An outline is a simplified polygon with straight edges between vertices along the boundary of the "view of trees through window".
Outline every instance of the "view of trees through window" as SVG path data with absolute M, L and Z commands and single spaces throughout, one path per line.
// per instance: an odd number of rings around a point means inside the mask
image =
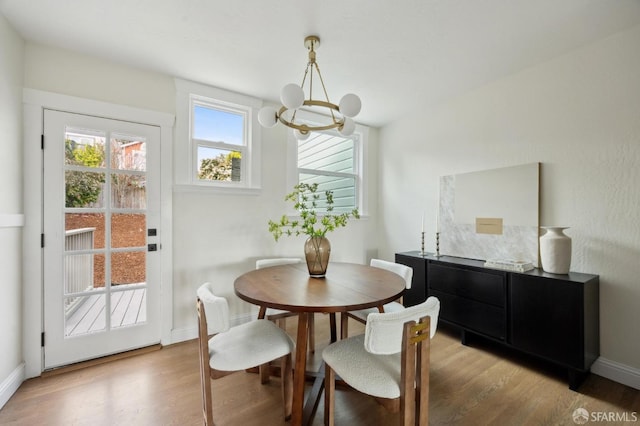
M 223 181 L 240 181 L 240 169 L 241 153 L 237 151 L 233 151 L 227 154 L 221 153 L 212 158 L 203 158 L 200 160 L 198 172 L 198 178 L 202 180 Z
M 105 169 L 106 163 L 104 138 L 96 138 L 93 143 L 79 143 L 75 140 L 68 138 L 65 142 L 65 165 L 69 166 L 65 172 L 65 188 L 66 194 L 65 207 L 69 208 L 104 207 L 103 193 L 106 176 Z M 130 173 L 126 171 L 139 171 L 144 172 L 146 168 L 146 147 L 144 141 L 135 141 L 113 138 L 110 144 L 111 170 L 111 206 L 115 208 L 146 208 L 146 175 L 138 173 Z
M 65 206 L 69 208 L 78 207 L 86 207 L 96 202 L 100 197 L 105 179 L 103 173 L 99 173 L 79 171 L 66 171 L 65 176 L 66 201 Z M 92 167 L 92 168 L 104 166 L 105 153 L 104 152 L 104 145 L 100 144 L 90 145 L 80 145 L 70 139 L 65 139 L 65 164 Z

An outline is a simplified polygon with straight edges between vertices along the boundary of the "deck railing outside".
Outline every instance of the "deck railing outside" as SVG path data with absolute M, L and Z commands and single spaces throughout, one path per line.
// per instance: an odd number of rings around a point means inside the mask
M 94 235 L 96 228 L 92 227 L 88 228 L 82 228 L 65 231 L 65 268 L 64 272 L 65 286 L 65 294 L 72 294 L 88 290 L 94 287 L 94 255 L 90 253 L 73 254 L 73 252 L 78 251 L 90 250 L 94 248 Z M 72 297 L 65 297 L 65 314 L 67 317 L 72 314 L 81 300 L 82 296 Z

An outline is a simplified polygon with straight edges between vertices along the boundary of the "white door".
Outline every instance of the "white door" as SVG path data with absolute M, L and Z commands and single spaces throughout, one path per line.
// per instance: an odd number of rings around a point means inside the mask
M 159 343 L 160 339 L 160 238 L 160 127 L 45 109 L 44 118 L 44 236 L 44 364 L 46 369 Z

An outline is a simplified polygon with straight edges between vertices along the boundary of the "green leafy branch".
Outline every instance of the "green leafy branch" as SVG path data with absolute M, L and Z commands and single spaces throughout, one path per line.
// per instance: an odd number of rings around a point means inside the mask
M 277 241 L 282 235 L 291 236 L 297 236 L 303 234 L 313 237 L 323 237 L 329 232 L 346 225 L 350 217 L 360 218 L 358 210 L 354 208 L 352 211 L 339 214 L 332 214 L 334 207 L 333 191 L 328 190 L 324 192 L 326 208 L 326 213 L 318 215 L 317 210 L 321 201 L 321 194 L 318 193 L 318 184 L 299 183 L 294 187 L 294 191 L 286 195 L 285 200 L 294 202 L 294 208 L 300 213 L 300 220 L 295 219 L 291 220 L 284 214 L 278 222 L 268 220 L 269 230 Z

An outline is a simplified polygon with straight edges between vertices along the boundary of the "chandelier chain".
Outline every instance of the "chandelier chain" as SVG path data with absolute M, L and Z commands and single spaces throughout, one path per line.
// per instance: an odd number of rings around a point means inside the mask
M 320 71 L 319 67 L 317 63 L 318 62 L 314 62 L 315 67 L 317 71 L 325 97 L 327 103 L 331 103 L 329 99 L 327 91 L 322 77 Z M 333 122 L 335 123 L 339 122 L 336 119 L 333 109 L 329 109 L 332 119 Z
M 306 80 L 309 69 L 309 62 L 305 68 L 305 70 L 303 76 L 302 82 L 300 87 L 303 88 Z M 295 121 L 297 110 L 296 108 L 293 113 L 292 115 L 291 122 L 294 123 Z M 312 96 L 310 91 L 310 101 Z

